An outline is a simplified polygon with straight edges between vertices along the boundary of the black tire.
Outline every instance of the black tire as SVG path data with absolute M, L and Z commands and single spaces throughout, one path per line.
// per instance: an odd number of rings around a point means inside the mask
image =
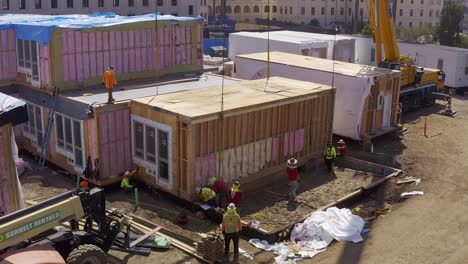
M 72 251 L 67 258 L 66 263 L 69 264 L 107 264 L 107 258 L 106 254 L 102 249 L 95 245 L 90 244 L 86 244 L 80 246 Z
M 422 105 L 422 96 L 420 94 L 416 94 L 415 96 L 414 94 L 413 101 L 413 106 L 416 107 L 421 107 Z

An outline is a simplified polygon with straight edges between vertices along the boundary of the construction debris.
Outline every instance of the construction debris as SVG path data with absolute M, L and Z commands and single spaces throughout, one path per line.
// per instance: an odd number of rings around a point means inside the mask
M 274 259 L 278 263 L 295 263 L 295 261 L 305 258 L 310 258 L 325 250 L 334 239 L 339 240 L 352 241 L 356 243 L 363 240 L 360 234 L 364 226 L 364 222 L 362 218 L 352 214 L 349 209 L 339 209 L 336 207 L 332 207 L 324 211 L 316 211 L 302 223 L 296 224 L 291 233 L 290 242 L 286 243 L 276 243 L 271 245 L 266 241 L 261 241 L 258 239 L 250 239 L 249 243 L 260 249 L 273 252 L 279 256 Z
M 398 186 L 399 185 L 401 184 L 415 182 L 417 186 L 421 181 L 421 179 L 420 178 L 416 178 L 413 176 L 408 176 L 406 177 L 405 177 L 397 181 Z
M 412 191 L 410 192 L 405 192 L 401 194 L 401 197 L 412 196 L 420 195 L 424 195 L 424 192 L 422 191 Z

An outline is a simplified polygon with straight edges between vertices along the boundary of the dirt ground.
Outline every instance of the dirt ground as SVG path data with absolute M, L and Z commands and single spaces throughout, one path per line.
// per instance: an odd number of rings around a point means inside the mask
M 299 221 L 312 212 L 317 209 L 331 203 L 348 194 L 379 179 L 381 177 L 361 171 L 356 171 L 348 169 L 336 169 L 334 174 L 329 173 L 324 167 L 316 172 L 312 170 L 308 171 L 304 171 L 300 173 L 301 177 L 300 188 L 298 189 L 296 201 L 288 201 L 289 186 L 287 184 L 286 176 L 284 182 L 276 183 L 270 187 L 248 195 L 242 203 L 241 215 L 243 215 L 243 220 L 248 222 L 259 221 L 261 228 L 267 231 L 272 231 L 282 227 L 286 227 L 292 223 Z
M 467 228 L 468 220 L 468 179 L 466 175 L 468 168 L 468 120 L 468 101 L 456 97 L 453 101 L 454 109 L 460 113 L 457 117 L 451 118 L 436 114 L 444 108 L 437 105 L 404 115 L 403 122 L 407 131 L 402 134 L 393 134 L 381 137 L 374 141 L 374 153 L 365 153 L 360 145 L 350 143 L 350 154 L 354 157 L 398 168 L 405 171 L 404 176 L 413 176 L 423 179 L 419 185 L 412 184 L 396 185 L 396 179 L 391 180 L 361 203 L 384 207 L 392 206 L 390 211 L 365 225 L 370 231 L 361 243 L 335 242 L 324 252 L 309 260 L 304 260 L 298 263 L 381 263 L 385 264 L 412 263 L 465 263 L 468 258 Z M 142 207 L 136 213 L 194 239 L 198 237 L 195 231 L 202 232 L 215 227 L 196 215 L 190 215 L 191 219 L 189 226 L 180 227 L 173 223 L 175 216 L 181 209 L 163 197 L 147 197 L 142 194 Z M 73 187 L 73 180 L 64 181 L 62 175 L 45 172 L 42 179 L 33 174 L 21 179 L 26 199 L 59 193 Z M 154 252 L 148 257 L 134 256 L 117 252 L 111 252 L 110 263 L 199 263 L 175 248 L 165 252 Z M 251 247 L 246 239 L 242 239 L 240 247 L 253 255 L 253 260 L 242 257 L 239 263 L 274 263 L 274 254 Z M 109 206 L 133 210 L 132 197 L 121 193 L 110 193 L 109 198 Z M 424 191 L 424 195 L 403 199 L 399 196 L 402 191 Z M 425 117 L 428 123 L 428 137 L 423 137 L 423 127 Z M 172 213 L 157 207 L 170 208 Z M 286 193 L 283 189 L 273 192 Z M 278 195 L 279 200 L 286 199 Z

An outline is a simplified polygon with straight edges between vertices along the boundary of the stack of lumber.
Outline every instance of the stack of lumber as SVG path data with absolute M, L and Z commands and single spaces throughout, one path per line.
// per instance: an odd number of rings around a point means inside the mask
M 197 251 L 198 254 L 208 260 L 214 262 L 218 261 L 223 258 L 224 254 L 224 239 L 217 235 L 214 235 L 210 234 L 210 235 L 198 242 Z

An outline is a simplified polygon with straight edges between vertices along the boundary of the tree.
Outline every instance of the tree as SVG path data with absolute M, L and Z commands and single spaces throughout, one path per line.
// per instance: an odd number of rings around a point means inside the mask
M 360 32 L 358 33 L 362 35 L 367 35 L 372 36 L 372 32 L 371 27 L 369 23 L 366 23 L 362 28 Z
M 320 22 L 318 20 L 314 18 L 314 19 L 311 20 L 309 24 L 309 25 L 317 27 L 320 27 Z
M 445 0 L 443 8 L 441 12 L 439 25 L 438 32 L 438 38 L 441 45 L 454 46 L 461 41 L 459 35 L 462 30 L 462 23 L 464 16 L 464 8 L 462 2 L 458 0 Z
M 434 41 L 434 37 L 437 33 L 437 28 L 434 27 L 430 24 L 424 24 L 426 25 L 409 28 L 404 28 L 400 27 L 396 29 L 397 38 L 400 40 L 408 41 L 412 41 L 412 42 L 416 41 L 420 43 L 433 43 Z

